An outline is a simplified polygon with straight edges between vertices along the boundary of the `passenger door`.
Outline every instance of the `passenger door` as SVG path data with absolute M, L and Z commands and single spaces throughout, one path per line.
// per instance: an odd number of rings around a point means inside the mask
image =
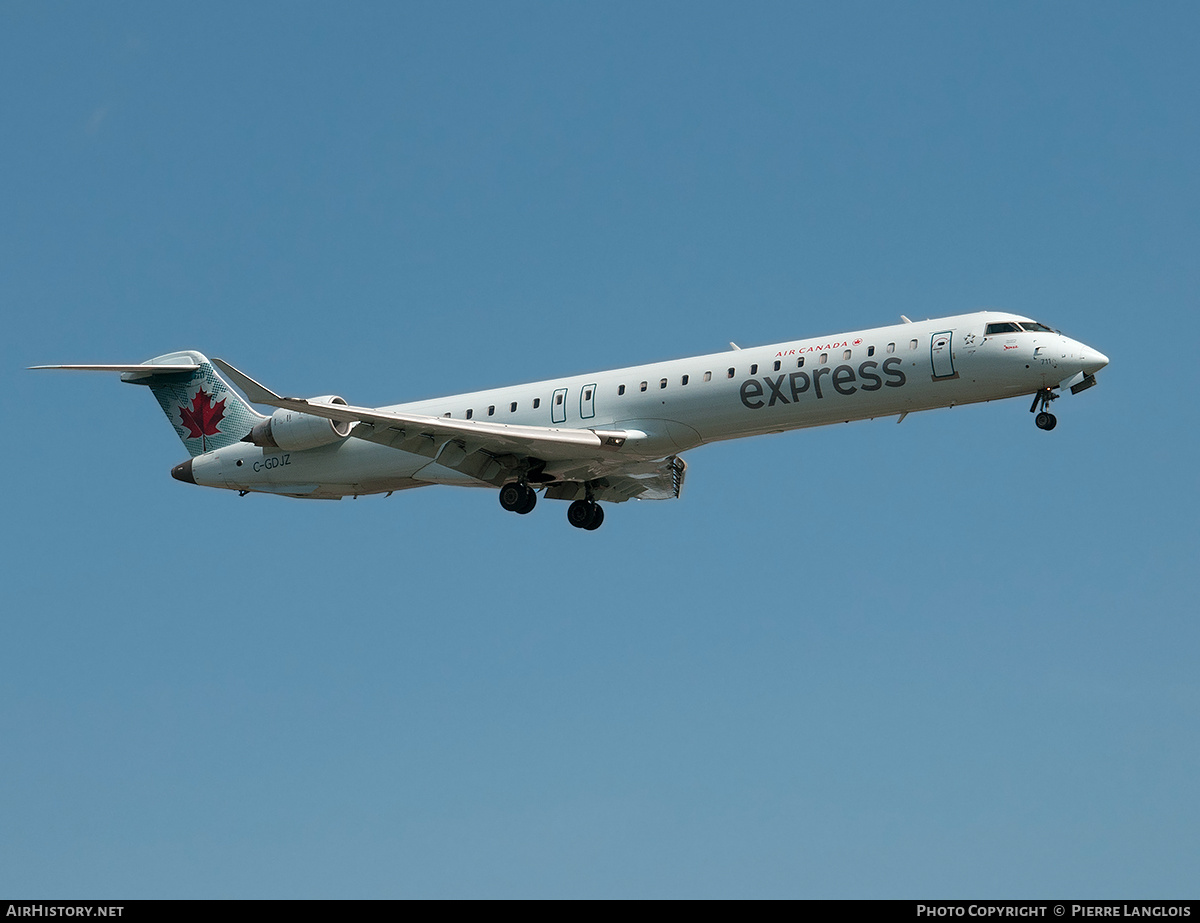
M 931 335 L 931 350 L 932 374 L 933 380 L 940 380 L 953 379 L 958 377 L 953 365 L 952 342 L 952 331 L 944 331 Z

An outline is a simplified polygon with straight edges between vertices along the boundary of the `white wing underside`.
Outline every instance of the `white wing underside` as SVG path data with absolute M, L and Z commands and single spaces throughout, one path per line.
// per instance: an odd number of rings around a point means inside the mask
M 529 473 L 533 484 L 540 473 L 553 474 L 544 496 L 551 499 L 578 499 L 590 494 L 594 499 L 618 502 L 630 499 L 671 499 L 679 496 L 687 464 L 675 456 L 648 460 L 637 453 L 637 443 L 647 435 L 636 430 L 565 429 L 454 419 L 280 396 L 219 358 L 212 361 L 242 390 L 250 401 L 356 425 L 349 435 L 435 460 L 440 465 L 497 486 Z

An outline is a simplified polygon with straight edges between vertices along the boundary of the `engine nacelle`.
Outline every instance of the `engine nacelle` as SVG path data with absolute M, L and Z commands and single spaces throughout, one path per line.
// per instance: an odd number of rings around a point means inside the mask
M 353 423 L 332 420 L 322 417 L 281 408 L 276 410 L 270 417 L 257 424 L 243 440 L 264 448 L 298 451 L 330 444 L 347 438 Z M 346 401 L 339 396 L 328 395 L 310 399 L 320 402 L 347 405 Z

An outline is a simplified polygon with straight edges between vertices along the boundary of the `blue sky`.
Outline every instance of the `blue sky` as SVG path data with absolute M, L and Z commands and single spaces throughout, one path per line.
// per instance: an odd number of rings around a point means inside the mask
M 0 893 L 10 896 L 399 896 L 1194 897 L 1200 845 L 1196 422 L 1200 201 L 1195 4 L 434 4 L 80 5 L 8 3 L 0 14 L 1 299 L 4 309 L 3 669 L 0 683 Z M 431 489 L 329 504 L 201 490 L 167 476 L 185 453 L 148 394 L 107 377 L 25 372 L 34 363 L 138 360 L 183 347 L 223 357 L 285 393 L 345 395 L 353 404 L 387 403 L 876 325 L 993 306 L 1038 317 L 1110 356 L 1098 388 L 1058 402 L 1055 432 L 1036 430 L 1023 399 L 699 448 L 681 501 L 616 506 L 594 534 L 568 528 L 562 504 L 545 502 L 528 518 L 503 513 L 492 491 Z

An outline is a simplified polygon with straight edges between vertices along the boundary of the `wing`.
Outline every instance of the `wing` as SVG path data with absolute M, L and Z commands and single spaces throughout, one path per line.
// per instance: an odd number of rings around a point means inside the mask
M 617 502 L 633 498 L 655 499 L 679 496 L 686 465 L 675 456 L 650 460 L 636 449 L 648 436 L 639 430 L 570 429 L 465 420 L 360 407 L 325 401 L 280 396 L 219 358 L 212 361 L 244 392 L 250 401 L 356 425 L 349 435 L 434 459 L 440 465 L 498 486 L 523 475 L 535 483 L 550 483 L 546 496 L 560 500 L 585 496 L 589 489 L 595 498 Z

